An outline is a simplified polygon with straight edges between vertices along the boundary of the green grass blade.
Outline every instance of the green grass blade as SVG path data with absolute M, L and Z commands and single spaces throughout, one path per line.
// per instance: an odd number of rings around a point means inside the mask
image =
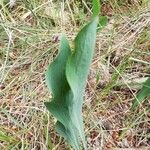
M 12 137 L 7 135 L 1 131 L 0 132 L 0 141 L 6 142 L 10 142 L 10 143 L 16 140 Z
M 132 110 L 136 109 L 139 105 L 139 104 L 143 102 L 146 96 L 150 95 L 150 77 L 149 77 L 144 84 L 142 88 L 138 94 L 137 93 L 136 99 L 134 99 L 132 107 Z

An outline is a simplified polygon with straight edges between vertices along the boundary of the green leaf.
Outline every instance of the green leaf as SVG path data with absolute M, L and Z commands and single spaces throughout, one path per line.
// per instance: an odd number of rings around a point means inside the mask
M 134 109 L 137 108 L 140 104 L 141 103 L 143 102 L 146 96 L 150 95 L 150 77 L 149 77 L 144 84 L 141 90 L 140 91 L 137 95 L 133 102 L 132 109 L 132 110 L 136 110 Z
M 50 91 L 52 92 L 54 98 L 55 97 L 59 97 L 63 96 L 63 95 L 66 90 L 66 86 L 68 86 L 67 83 L 66 79 L 65 74 L 66 65 L 68 57 L 71 53 L 71 50 L 69 44 L 67 40 L 64 36 L 62 36 L 60 46 L 60 50 L 58 55 L 54 61 L 49 65 L 46 73 L 46 82 Z M 59 101 L 61 101 L 62 100 L 56 99 Z
M 94 17 L 92 21 L 81 30 L 75 39 L 74 43 L 75 48 L 72 54 L 68 42 L 64 37 L 61 39 L 60 52 L 58 56 L 54 61 L 48 68 L 46 75 L 46 82 L 50 91 L 52 92 L 53 96 L 50 102 L 46 102 L 45 104 L 47 108 L 54 116 L 57 120 L 56 127 L 57 132 L 68 141 L 71 146 L 76 150 L 80 150 L 81 140 L 83 144 L 85 150 L 86 149 L 86 145 L 84 131 L 83 123 L 82 112 L 83 97 L 86 84 L 87 74 L 88 76 L 89 69 L 94 51 L 96 39 L 96 30 L 98 22 L 98 17 Z
M 98 29 L 101 29 L 107 25 L 108 21 L 107 17 L 105 16 L 100 16 L 99 21 Z
M 73 104 L 70 110 L 71 117 L 73 124 L 75 124 L 76 127 L 79 133 L 81 139 L 84 145 L 84 148 L 86 148 L 85 140 L 84 135 L 83 128 L 82 110 L 83 96 L 85 88 L 87 76 L 89 71 L 90 63 L 91 65 L 92 57 L 94 52 L 96 37 L 96 29 L 98 21 L 98 17 L 94 18 L 92 22 L 85 26 L 79 33 L 75 39 L 75 49 L 74 53 L 70 56 L 67 64 L 66 71 L 67 80 L 68 80 L 70 86 L 73 93 Z
M 93 17 L 94 17 L 98 16 L 100 12 L 100 6 L 101 8 L 100 4 L 100 1 L 98 0 L 94 0 L 92 1 L 93 9 Z

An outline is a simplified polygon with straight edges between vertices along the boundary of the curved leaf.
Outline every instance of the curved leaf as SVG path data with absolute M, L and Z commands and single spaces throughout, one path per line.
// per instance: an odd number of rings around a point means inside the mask
M 96 17 L 87 25 L 80 31 L 75 40 L 75 49 L 74 53 L 70 56 L 67 64 L 66 71 L 67 80 L 68 80 L 70 86 L 73 93 L 73 97 L 72 101 L 73 101 L 72 105 L 69 109 L 71 117 L 73 123 L 76 127 L 78 131 L 84 145 L 84 148 L 86 148 L 86 144 L 84 136 L 83 127 L 82 110 L 83 96 L 85 88 L 87 76 L 89 71 L 90 63 L 91 65 L 92 58 L 94 51 L 96 39 L 96 29 L 98 22 L 98 17 Z
M 60 47 L 60 51 L 57 57 L 49 66 L 46 72 L 46 82 L 49 89 L 52 93 L 53 95 L 53 99 L 52 97 L 51 102 L 45 102 L 45 105 L 50 112 L 57 118 L 56 129 L 58 133 L 62 136 L 63 136 L 76 150 L 80 142 L 77 142 L 77 139 L 73 138 L 72 133 L 68 130 L 67 132 L 66 130 L 68 127 L 68 125 L 70 129 L 72 127 L 70 127 L 72 123 L 70 123 L 70 116 L 68 108 L 68 102 L 71 98 L 72 100 L 71 92 L 70 88 L 66 79 L 66 77 L 65 73 L 67 60 L 69 55 L 71 55 L 71 49 L 70 49 L 68 41 L 64 38 L 66 37 L 62 37 Z M 75 143 L 74 145 L 71 143 Z
M 96 38 L 96 29 L 98 22 L 98 17 L 96 17 L 87 25 L 81 30 L 75 39 L 74 44 L 75 42 L 75 49 L 72 54 L 67 40 L 63 37 L 61 40 L 60 52 L 58 56 L 54 61 L 48 68 L 46 75 L 46 82 L 50 91 L 52 92 L 53 96 L 50 102 L 46 102 L 45 104 L 47 108 L 54 116 L 57 120 L 56 127 L 57 132 L 67 140 L 74 149 L 80 150 L 81 140 L 85 149 L 86 149 L 86 145 L 83 127 L 82 108 L 84 90 L 85 90 L 86 81 L 89 70 L 90 65 L 94 51 Z
M 93 9 L 93 17 L 95 17 L 99 15 L 100 11 L 100 6 L 101 8 L 100 4 L 100 0 L 94 0 L 92 1 Z

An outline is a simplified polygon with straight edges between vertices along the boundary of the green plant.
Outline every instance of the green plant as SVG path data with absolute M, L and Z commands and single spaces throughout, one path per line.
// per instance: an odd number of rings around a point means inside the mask
M 68 42 L 64 36 L 61 38 L 60 52 L 58 56 L 54 61 L 48 68 L 46 75 L 46 80 L 49 88 L 53 95 L 52 102 L 46 102 L 45 104 L 48 110 L 57 118 L 56 129 L 58 133 L 62 136 L 76 149 L 80 149 L 80 138 L 86 150 L 86 144 L 85 140 L 83 127 L 82 110 L 83 96 L 87 77 L 94 50 L 96 38 L 96 29 L 98 22 L 98 17 L 95 17 L 92 21 L 81 30 L 75 39 L 74 44 L 75 42 L 75 50 L 71 52 Z
M 141 103 L 143 102 L 146 96 L 150 95 L 150 76 L 145 82 L 142 88 L 137 95 L 133 102 L 132 109 L 133 110 L 135 110 L 140 104 Z

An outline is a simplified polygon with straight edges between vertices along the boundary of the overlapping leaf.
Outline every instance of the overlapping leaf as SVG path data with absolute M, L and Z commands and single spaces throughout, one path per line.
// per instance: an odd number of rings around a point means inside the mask
M 51 102 L 46 102 L 45 104 L 48 109 L 54 116 L 57 120 L 56 127 L 57 132 L 62 136 L 72 145 L 74 149 L 79 150 L 81 140 L 85 149 L 86 149 L 86 145 L 83 127 L 82 109 L 83 97 L 87 77 L 94 50 L 96 37 L 96 29 L 98 22 L 98 17 L 95 17 L 92 21 L 81 30 L 75 39 L 74 43 L 75 47 L 74 52 L 73 50 L 72 54 L 67 40 L 63 37 L 61 40 L 60 52 L 58 56 L 54 61 L 49 67 L 46 73 L 46 81 L 49 88 L 53 95 Z

